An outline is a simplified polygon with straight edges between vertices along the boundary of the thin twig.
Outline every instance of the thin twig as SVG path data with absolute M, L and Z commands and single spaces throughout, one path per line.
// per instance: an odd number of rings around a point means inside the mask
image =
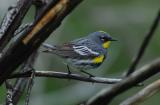
M 133 73 L 129 76 L 125 78 L 121 81 L 119 83 L 115 84 L 108 88 L 103 89 L 103 90 L 89 100 L 86 105 L 108 105 L 113 98 L 125 91 L 131 88 L 137 84 L 142 82 L 147 79 L 156 74 L 159 72 L 160 72 L 160 59 L 159 59 L 155 61 L 142 67 L 143 68 L 139 69 Z
M 27 23 L 27 24 L 22 25 L 15 31 L 14 36 L 20 35 L 19 34 L 24 32 L 25 31 L 30 27 L 31 27 L 32 24 L 31 23 Z
M 148 86 L 141 90 L 133 96 L 131 97 L 130 97 L 121 103 L 120 105 L 137 105 L 144 101 L 145 99 L 150 97 L 155 94 L 159 91 L 160 91 L 160 79 L 158 80 L 157 80 L 154 82 L 148 85 Z
M 135 71 L 136 68 L 139 62 L 144 54 L 145 51 L 147 47 L 155 32 L 158 26 L 160 19 L 160 10 L 159 10 L 157 15 L 148 33 L 148 35 L 147 33 L 143 41 L 137 54 L 135 58 L 131 64 L 127 73 L 126 72 L 126 76 L 128 76 Z
M 35 73 L 33 72 L 32 71 L 31 77 L 29 79 L 27 90 L 25 102 L 25 105 L 29 105 L 29 101 L 31 93 L 31 92 L 34 82 Z
M 38 77 L 50 77 L 57 78 L 66 79 L 70 79 L 82 81 L 87 82 L 100 83 L 109 84 L 113 84 L 121 81 L 121 79 L 117 78 L 111 78 L 95 77 L 82 76 L 78 74 L 72 74 L 74 73 L 70 74 L 62 72 L 48 71 L 35 71 L 35 76 Z M 24 73 L 18 73 L 11 75 L 8 79 L 18 78 L 22 78 L 29 77 L 31 76 L 32 72 L 26 72 Z
M 13 94 L 13 101 L 14 105 L 17 105 L 25 90 L 27 86 L 28 80 L 28 78 L 20 78 L 18 79 L 17 79 L 14 87 Z

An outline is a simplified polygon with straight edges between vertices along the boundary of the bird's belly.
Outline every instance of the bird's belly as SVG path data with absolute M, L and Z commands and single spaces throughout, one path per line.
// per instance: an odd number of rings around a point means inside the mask
M 95 69 L 95 68 L 99 67 L 102 63 L 103 62 L 96 63 L 92 60 L 81 60 L 73 59 L 69 59 L 68 58 L 67 63 L 74 68 L 81 70 Z

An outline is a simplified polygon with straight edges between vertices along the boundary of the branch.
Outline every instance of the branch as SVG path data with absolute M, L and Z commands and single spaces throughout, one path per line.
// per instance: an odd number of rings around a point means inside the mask
M 27 83 L 29 86 L 29 81 L 31 81 L 27 78 L 18 78 L 15 83 L 14 85 L 13 98 L 14 105 L 18 104 L 19 101 L 22 96 L 22 95 L 27 87 Z M 37 58 L 37 51 L 35 52 L 30 56 L 28 60 L 21 65 L 20 71 L 21 73 L 26 72 L 32 70 L 33 67 Z
M 41 15 L 39 14 L 42 14 L 42 10 L 43 12 L 48 4 L 49 5 L 51 1 L 49 0 L 34 0 L 33 3 L 35 6 L 36 11 L 35 14 L 35 19 L 39 19 L 37 18 Z
M 25 91 L 25 89 L 27 89 L 26 92 L 25 104 L 28 104 L 29 102 L 29 97 L 31 93 L 31 91 L 33 84 L 33 78 L 17 78 L 15 84 L 14 83 L 14 88 L 12 88 L 13 92 L 8 94 L 9 97 L 10 94 L 11 98 L 11 99 L 14 105 L 18 104 L 19 101 Z M 21 65 L 20 72 L 25 72 L 32 69 L 34 66 L 35 60 L 36 62 L 37 55 L 37 51 L 34 51 L 27 61 L 26 61 Z M 37 18 L 37 16 L 38 18 L 40 13 L 41 15 L 41 13 L 48 3 L 48 2 L 43 1 L 39 0 L 34 0 L 34 3 L 36 7 L 35 21 Z M 22 34 L 28 29 L 30 28 L 32 24 L 24 24 L 26 25 L 21 25 L 15 32 L 14 34 L 15 36 L 19 34 L 21 35 Z M 6 105 L 7 105 L 7 101 L 8 102 L 7 100 Z M 8 99 L 8 97 L 6 98 Z
M 26 87 L 27 87 L 28 79 L 24 78 L 19 78 L 21 79 L 17 79 L 15 85 L 14 83 L 13 94 L 12 99 L 13 97 L 12 101 L 13 99 L 13 104 L 16 105 L 17 105 L 20 99 L 25 91 Z
M 129 76 L 123 79 L 123 80 L 116 84 L 108 88 L 106 88 L 93 97 L 88 101 L 86 105 L 108 105 L 113 98 L 125 91 L 131 88 L 139 83 L 140 83 L 154 75 L 158 73 L 159 71 L 160 73 L 160 59 L 159 59 L 155 61 L 142 67 L 142 68 L 137 70 Z
M 136 57 L 135 58 L 131 64 L 127 73 L 126 72 L 126 76 L 128 76 L 135 71 L 136 67 L 138 64 L 140 60 L 144 54 L 145 51 L 147 47 L 155 32 L 158 26 L 160 19 L 160 9 L 157 14 L 157 16 L 154 21 L 148 33 L 148 35 L 147 33 L 141 45 Z
M 142 90 L 137 93 L 133 96 L 127 99 L 120 104 L 121 105 L 137 105 L 141 102 L 145 100 L 145 99 L 150 97 L 155 94 L 159 91 L 160 91 L 160 80 L 156 80 L 156 81 L 146 87 Z
M 97 83 L 112 84 L 116 83 L 121 81 L 121 79 L 115 78 L 110 78 L 94 77 L 90 77 L 82 76 L 78 74 L 72 74 L 74 73 L 70 74 L 62 72 L 48 71 L 35 71 L 35 76 L 38 77 L 50 77 L 64 79 L 70 79 L 82 81 L 87 82 Z M 19 78 L 21 78 L 30 77 L 32 73 L 30 70 L 29 72 L 19 73 L 12 74 L 9 78 L 8 76 L 8 79 Z
M 44 40 L 45 41 L 52 32 L 54 30 L 59 26 L 64 18 L 81 2 L 83 1 L 81 0 L 52 0 L 50 4 L 48 5 L 47 6 L 43 12 L 36 20 L 33 24 L 31 28 L 25 31 L 25 33 L 19 38 L 15 41 L 13 45 L 8 48 L 0 60 L 0 85 L 8 78 L 11 73 L 15 71 L 17 67 L 23 63 L 41 44 Z
M 8 81 L 5 81 L 5 85 L 7 90 L 6 97 L 6 101 L 5 105 L 13 105 L 13 88 L 12 84 Z
M 10 40 L 14 35 L 13 33 L 14 33 L 21 24 L 22 21 L 25 15 L 30 7 L 32 3 L 32 0 L 19 0 L 17 4 L 15 5 L 17 6 L 13 6 L 8 9 L 8 11 L 3 20 L 0 27 L 0 52 L 2 52 L 2 51 L 6 45 L 7 45 Z

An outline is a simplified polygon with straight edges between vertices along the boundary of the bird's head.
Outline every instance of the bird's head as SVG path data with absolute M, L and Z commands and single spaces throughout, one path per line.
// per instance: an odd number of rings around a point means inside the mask
M 106 49 L 109 48 L 111 41 L 116 41 L 116 40 L 112 38 L 109 34 L 103 31 L 96 31 L 98 32 L 94 32 L 89 35 L 90 38 L 97 43 L 101 45 L 102 45 L 102 47 Z

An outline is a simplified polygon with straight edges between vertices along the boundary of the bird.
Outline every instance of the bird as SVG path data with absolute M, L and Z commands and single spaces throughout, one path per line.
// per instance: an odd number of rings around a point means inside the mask
M 66 43 L 64 43 L 60 45 L 52 45 L 45 43 L 42 44 L 42 46 L 46 49 L 42 52 L 54 54 L 65 60 L 65 62 L 67 65 L 69 75 L 71 72 L 69 68 L 70 67 L 74 68 L 75 69 L 79 70 L 84 73 L 90 75 L 88 76 L 93 77 L 95 76 L 87 72 L 87 70 L 94 69 L 98 68 L 105 60 L 108 56 L 108 51 L 106 50 L 110 47 L 110 43 L 113 41 L 117 41 L 111 37 L 107 32 L 103 31 L 95 31 L 97 32 L 93 32 L 88 35 L 74 40 Z

